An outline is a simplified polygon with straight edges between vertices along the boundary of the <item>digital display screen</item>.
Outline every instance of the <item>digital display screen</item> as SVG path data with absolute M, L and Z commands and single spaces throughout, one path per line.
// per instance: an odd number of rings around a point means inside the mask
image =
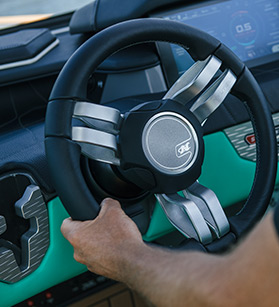
M 205 6 L 179 12 L 164 16 L 161 18 L 178 21 L 198 28 L 210 34 L 219 40 L 227 46 L 244 62 L 267 56 L 272 54 L 279 53 L 279 0 L 234 0 L 215 3 Z M 189 55 L 184 49 L 175 45 L 171 46 L 179 74 L 183 73 L 189 66 Z

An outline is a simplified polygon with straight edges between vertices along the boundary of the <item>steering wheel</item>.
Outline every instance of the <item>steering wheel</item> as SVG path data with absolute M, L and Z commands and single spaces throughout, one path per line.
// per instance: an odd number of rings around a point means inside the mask
M 54 186 L 66 209 L 73 219 L 82 220 L 95 219 L 99 210 L 99 205 L 88 186 L 87 178 L 81 168 L 81 156 L 86 156 L 92 161 L 98 161 L 108 166 L 111 174 L 125 185 L 135 187 L 134 198 L 144 198 L 147 193 L 154 193 L 171 223 L 187 237 L 202 243 L 208 251 L 217 251 L 225 248 L 254 225 L 264 213 L 267 207 L 274 187 L 277 165 L 277 149 L 273 122 L 264 96 L 259 86 L 248 69 L 228 48 L 206 33 L 181 23 L 153 18 L 127 21 L 110 27 L 96 34 L 82 45 L 68 61 L 60 73 L 52 91 L 46 114 L 45 141 L 47 159 Z M 182 45 L 197 62 L 186 73 L 179 78 L 161 100 L 145 102 L 123 113 L 120 108 L 95 104 L 87 99 L 87 85 L 89 77 L 107 57 L 124 48 L 137 44 L 152 41 L 162 41 Z M 229 93 L 238 97 L 247 107 L 255 132 L 257 156 L 255 178 L 248 198 L 242 210 L 234 216 L 227 218 L 214 192 L 198 183 L 204 155 L 203 126 L 207 119 L 218 107 Z

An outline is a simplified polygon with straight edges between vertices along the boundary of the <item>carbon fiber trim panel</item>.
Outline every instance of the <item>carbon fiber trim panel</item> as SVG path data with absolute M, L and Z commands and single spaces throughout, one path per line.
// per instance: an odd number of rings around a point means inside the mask
M 251 121 L 242 124 L 231 127 L 224 130 L 225 134 L 229 139 L 236 150 L 240 157 L 255 162 L 256 160 L 256 146 L 254 142 L 254 133 Z M 279 113 L 275 113 L 277 114 L 273 114 L 273 118 L 274 124 L 276 128 L 276 132 L 277 144 L 279 143 Z M 278 155 L 278 161 L 279 159 L 279 153 Z
M 17 215 L 26 219 L 30 219 L 30 227 L 28 231 L 22 235 L 21 240 L 22 258 L 20 266 L 17 263 L 14 255 L 12 251 L 3 247 L 0 248 L 0 280 L 5 282 L 12 283 L 19 281 L 37 269 L 41 262 L 49 246 L 49 231 L 48 214 L 46 206 L 39 187 L 34 185 L 30 185 L 26 189 L 23 196 L 15 204 L 15 210 Z M 5 218 L 0 215 L 0 235 L 5 232 L 6 228 Z

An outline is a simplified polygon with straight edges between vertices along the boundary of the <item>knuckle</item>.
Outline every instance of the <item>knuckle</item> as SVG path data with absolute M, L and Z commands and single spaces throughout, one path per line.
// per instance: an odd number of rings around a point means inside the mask
M 75 260 L 76 261 L 80 263 L 82 263 L 82 259 L 79 254 L 79 253 L 76 252 L 75 251 L 73 256 Z
M 67 228 L 68 221 L 66 220 L 65 219 L 62 223 L 61 228 L 61 233 L 62 231 L 63 235 L 66 235 L 68 231 L 68 226 Z
M 74 230 L 69 233 L 67 238 L 70 243 L 75 247 L 76 246 L 78 246 L 79 240 L 79 234 L 75 231 Z
M 105 199 L 102 203 L 101 212 L 101 216 L 113 215 L 118 214 L 122 211 L 120 203 L 118 201 L 111 199 Z
M 109 198 L 106 198 L 102 201 L 101 206 L 104 209 L 108 209 L 113 207 L 117 207 L 120 208 L 120 203 L 117 201 L 113 199 Z

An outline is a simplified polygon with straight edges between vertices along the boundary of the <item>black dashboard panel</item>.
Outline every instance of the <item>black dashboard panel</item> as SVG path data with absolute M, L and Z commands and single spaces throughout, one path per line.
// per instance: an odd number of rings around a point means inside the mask
M 80 34 L 74 35 L 70 35 L 68 28 L 62 28 L 51 32 L 56 39 L 58 43 L 56 47 L 38 61 L 29 65 L 24 65 L 9 69 L 0 69 L 0 86 L 13 83 L 20 83 L 27 80 L 37 79 L 43 77 L 57 75 L 71 55 L 78 49 L 80 45 L 86 41 L 91 36 Z M 110 73 L 130 71 L 138 70 L 144 68 L 149 68 L 159 64 L 159 60 L 157 55 L 156 50 L 152 44 L 146 44 L 136 48 L 130 48 L 130 50 L 124 50 L 114 55 L 113 55 L 101 64 L 98 70 L 99 72 Z M 14 63 L 15 67 L 17 62 L 16 58 Z M 0 47 L 1 45 L 1 35 L 0 37 Z

